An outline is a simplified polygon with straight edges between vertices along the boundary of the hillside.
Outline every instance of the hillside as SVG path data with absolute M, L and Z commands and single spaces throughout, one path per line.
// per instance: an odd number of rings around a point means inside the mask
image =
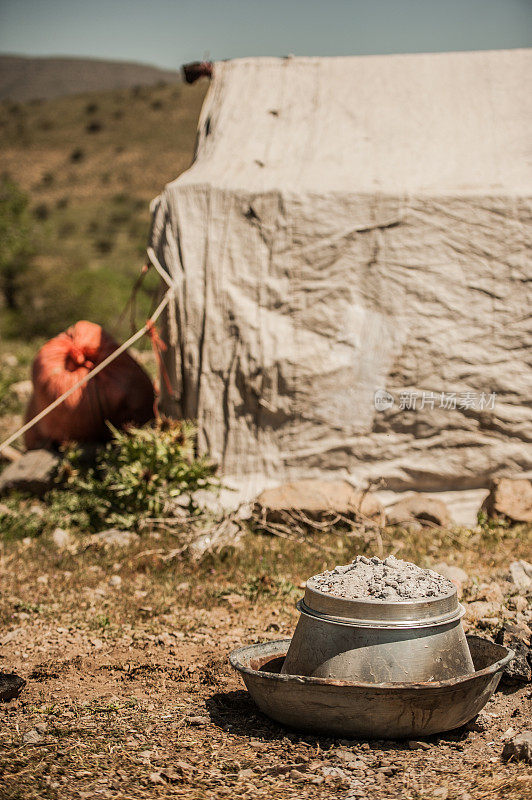
M 52 335 L 82 317 L 104 324 L 119 336 L 128 331 L 128 317 L 120 324 L 116 323 L 144 259 L 150 220 L 149 203 L 167 183 L 189 166 L 193 155 L 197 121 L 207 84 L 204 80 L 194 85 L 163 85 L 85 94 L 24 104 L 7 101 L 0 103 L 0 174 L 6 172 L 28 193 L 35 236 L 35 257 L 31 268 L 22 278 L 20 310 L 14 314 L 0 308 L 0 331 L 7 336 Z M 158 280 L 150 276 L 139 298 L 141 313 L 147 312 Z
M 9 99 L 17 101 L 27 101 L 37 99 L 51 99 L 67 95 L 97 91 L 108 91 L 131 88 L 135 86 L 152 86 L 162 82 L 169 83 L 177 83 L 181 80 L 179 71 L 169 71 L 142 64 L 94 59 L 47 57 L 27 57 L 7 55 L 0 55 L 0 100 Z

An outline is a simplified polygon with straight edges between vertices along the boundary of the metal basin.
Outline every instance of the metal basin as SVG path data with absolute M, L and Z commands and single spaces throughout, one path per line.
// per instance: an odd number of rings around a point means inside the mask
M 373 683 L 439 681 L 473 673 L 474 668 L 461 621 L 465 609 L 458 603 L 455 587 L 445 596 L 417 601 L 346 600 L 314 589 L 308 581 L 304 598 L 297 606 L 301 613 L 282 671 L 288 674 Z
M 287 639 L 244 647 L 234 651 L 230 656 L 231 666 L 240 673 L 247 688 L 259 708 L 270 718 L 295 729 L 366 738 L 389 739 L 428 735 L 445 731 L 461 726 L 476 716 L 485 705 L 495 690 L 505 667 L 514 656 L 514 651 L 475 636 L 467 638 L 475 669 L 474 674 L 441 681 L 418 683 L 375 683 L 353 682 L 285 674 L 281 672 L 291 640 Z

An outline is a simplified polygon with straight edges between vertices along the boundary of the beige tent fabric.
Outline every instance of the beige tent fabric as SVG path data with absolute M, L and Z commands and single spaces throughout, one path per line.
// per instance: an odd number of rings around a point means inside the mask
M 254 488 L 289 478 L 346 474 L 357 482 L 383 477 L 388 489 L 452 490 L 485 486 L 489 476 L 532 470 L 532 437 L 530 347 L 530 246 L 532 238 L 532 169 L 530 155 L 532 50 L 339 58 L 242 59 L 218 64 L 201 114 L 195 163 L 154 201 L 152 247 L 176 286 L 176 302 L 167 318 L 168 362 L 176 397 L 163 396 L 163 409 L 199 420 L 200 446 L 219 459 L 225 473 Z M 381 412 L 375 408 L 374 393 L 381 388 L 391 393 L 395 405 Z M 416 410 L 401 409 L 401 391 L 416 401 Z M 455 392 L 457 408 L 439 407 L 444 402 Z

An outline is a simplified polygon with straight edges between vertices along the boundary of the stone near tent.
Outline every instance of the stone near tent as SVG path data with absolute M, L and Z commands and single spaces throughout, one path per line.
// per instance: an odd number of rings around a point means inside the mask
M 490 518 L 502 518 L 516 523 L 523 522 L 532 522 L 532 479 L 526 478 L 500 478 L 492 481 L 489 495 L 484 501 L 481 508 Z
M 266 490 L 259 495 L 255 504 L 255 513 L 266 521 L 279 521 L 285 519 L 287 514 L 298 515 L 314 520 L 318 520 L 340 514 L 351 519 L 355 518 L 362 522 L 366 520 L 379 524 L 384 524 L 384 508 L 378 499 L 370 493 L 355 489 L 348 481 L 300 480 Z
M 451 516 L 445 503 L 436 498 L 418 494 L 404 498 L 386 510 L 387 525 L 407 525 L 413 521 L 428 525 L 435 525 L 441 527 L 447 527 L 453 524 Z
M 61 459 L 55 454 L 46 450 L 34 450 L 26 453 L 20 458 L 5 468 L 0 477 L 0 494 L 5 494 L 11 491 L 25 492 L 37 495 L 41 495 L 52 487 L 60 465 Z
M 495 637 L 495 642 L 515 651 L 515 658 L 507 666 L 503 674 L 503 682 L 511 684 L 532 682 L 532 634 L 529 626 L 506 622 L 502 628 L 498 631 Z

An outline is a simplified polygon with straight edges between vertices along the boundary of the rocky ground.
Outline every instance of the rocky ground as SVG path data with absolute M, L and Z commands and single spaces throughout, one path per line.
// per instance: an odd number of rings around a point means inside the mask
M 365 742 L 299 734 L 271 722 L 258 711 L 228 664 L 228 652 L 244 643 L 290 636 L 298 616 L 294 606 L 306 577 L 360 553 L 392 552 L 427 567 L 439 564 L 453 573 L 469 609 L 467 625 L 485 635 L 497 634 L 503 620 L 522 629 L 531 619 L 530 596 L 511 582 L 508 565 L 531 553 L 532 527 L 408 531 L 383 528 L 377 541 L 372 532 L 347 535 L 315 534 L 304 544 L 258 533 L 248 533 L 239 548 L 194 563 L 187 559 L 164 562 L 161 553 L 172 548 L 172 536 L 126 537 L 122 544 L 95 544 L 94 538 L 42 537 L 3 542 L 0 552 L 0 671 L 18 673 L 28 682 L 18 698 L 0 705 L 0 798 L 73 798 L 333 798 L 479 800 L 527 798 L 532 791 L 532 766 L 523 761 L 504 760 L 503 747 L 530 727 L 532 684 L 520 679 L 502 686 L 473 726 L 417 742 Z

